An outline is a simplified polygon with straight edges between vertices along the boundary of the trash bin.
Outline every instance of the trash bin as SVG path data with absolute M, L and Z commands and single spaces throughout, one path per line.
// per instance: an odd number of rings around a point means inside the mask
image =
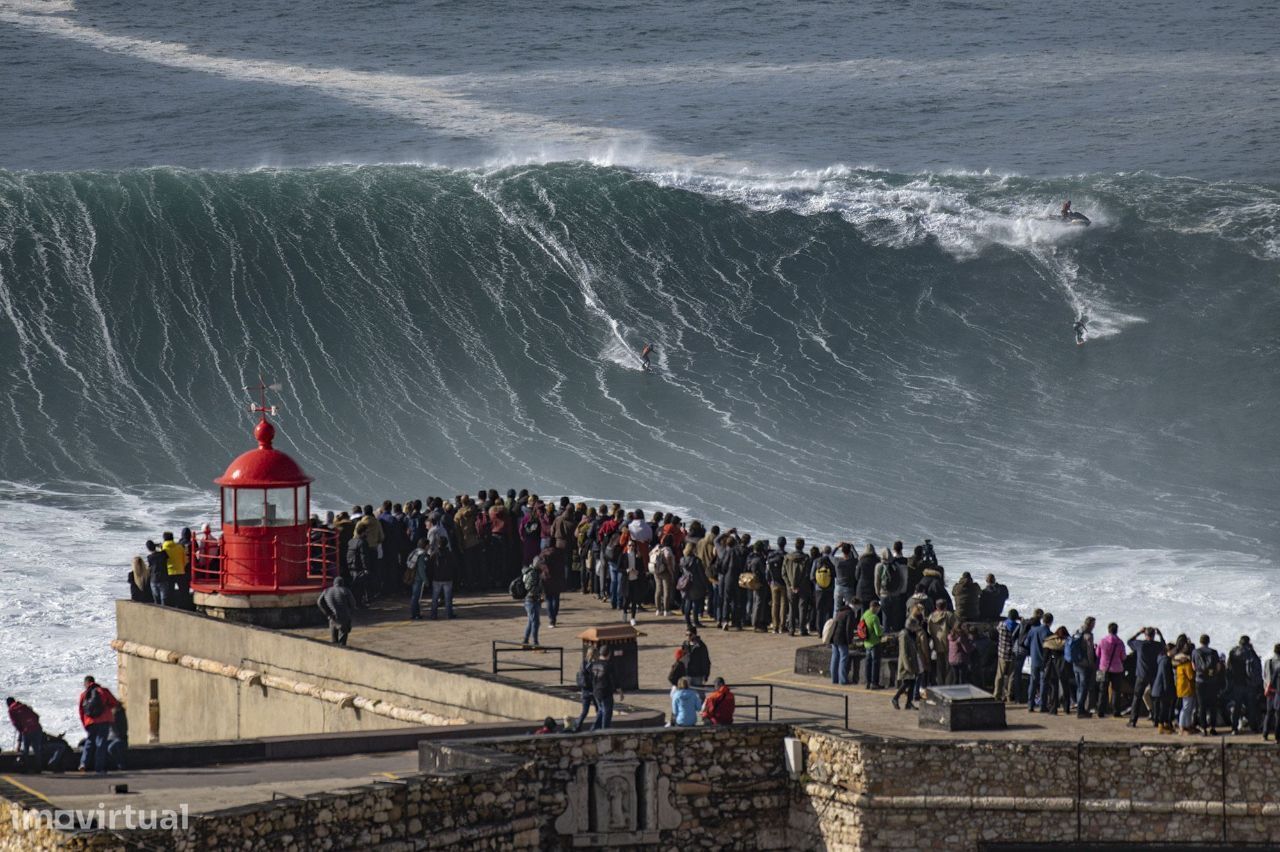
M 633 691 L 639 689 L 638 672 L 638 649 L 637 640 L 639 633 L 633 626 L 623 624 L 588 628 L 577 636 L 583 641 L 583 660 L 589 659 L 592 649 L 608 647 L 610 651 L 614 675 L 617 687 L 624 691 Z

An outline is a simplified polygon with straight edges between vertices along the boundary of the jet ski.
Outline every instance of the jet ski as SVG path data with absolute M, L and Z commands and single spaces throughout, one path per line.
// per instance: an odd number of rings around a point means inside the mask
M 1073 210 L 1060 217 L 1062 222 L 1069 225 L 1088 226 L 1091 224 L 1091 220 L 1083 214 Z

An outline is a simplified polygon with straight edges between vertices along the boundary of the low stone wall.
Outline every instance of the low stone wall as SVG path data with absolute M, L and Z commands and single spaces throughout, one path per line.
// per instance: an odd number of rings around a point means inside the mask
M 190 829 L 145 840 L 155 848 L 186 850 L 226 848 L 279 851 L 349 849 L 542 850 L 571 848 L 805 850 L 981 850 L 995 844 L 1179 843 L 1280 845 L 1280 750 L 1271 745 L 1173 742 L 1154 745 L 1018 741 L 920 742 L 863 737 L 832 728 L 758 724 L 718 728 L 617 730 L 594 735 L 518 737 L 421 743 L 422 775 L 194 817 Z M 14 831 L 6 802 L 0 799 L 0 850 L 124 850 L 122 838 L 102 832 Z M 804 745 L 805 771 L 795 780 L 786 775 L 783 742 L 790 735 Z
M 917 849 L 977 849 L 983 844 L 1006 842 L 1075 843 L 1132 842 L 1228 843 L 1280 843 L 1280 750 L 1263 744 L 1183 743 L 1136 745 L 1117 743 L 1006 742 L 991 740 L 949 743 L 892 741 L 803 728 L 796 735 L 806 744 L 807 764 L 789 818 L 796 845 L 866 850 Z

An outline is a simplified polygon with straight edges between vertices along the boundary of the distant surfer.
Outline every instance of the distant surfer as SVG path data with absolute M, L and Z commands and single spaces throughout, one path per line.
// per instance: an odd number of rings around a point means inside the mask
M 645 371 L 649 371 L 651 368 L 650 358 L 654 348 L 651 343 L 647 343 L 643 348 L 640 354 L 640 356 L 642 363 L 642 367 Z
M 1087 326 L 1087 317 L 1082 315 L 1073 323 L 1073 329 L 1075 336 L 1077 345 L 1082 345 L 1085 341 Z

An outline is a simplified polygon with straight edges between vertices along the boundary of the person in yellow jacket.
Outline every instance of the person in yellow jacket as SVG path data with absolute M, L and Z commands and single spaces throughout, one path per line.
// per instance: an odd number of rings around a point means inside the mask
M 1172 660 L 1174 666 L 1176 695 L 1182 702 L 1179 720 L 1179 734 L 1190 734 L 1196 732 L 1195 723 L 1196 697 L 1195 676 L 1194 668 L 1190 657 L 1185 648 L 1179 648 Z
M 174 541 L 174 533 L 167 531 L 163 533 L 161 549 L 167 558 L 167 572 L 176 590 L 177 605 L 184 608 L 189 600 L 190 586 L 186 548 L 179 542 Z

